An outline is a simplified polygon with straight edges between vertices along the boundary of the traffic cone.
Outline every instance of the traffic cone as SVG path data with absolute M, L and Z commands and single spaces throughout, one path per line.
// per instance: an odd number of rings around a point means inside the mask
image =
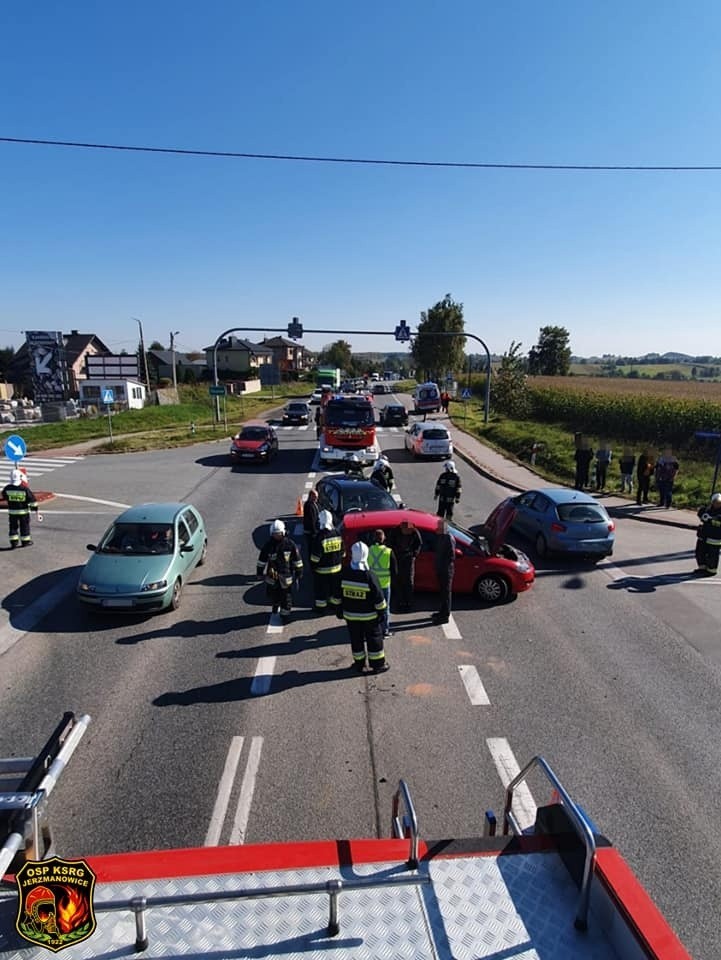
M 303 516 L 303 505 L 302 498 L 299 496 L 297 499 L 296 507 L 295 511 L 295 515 L 301 517 Z

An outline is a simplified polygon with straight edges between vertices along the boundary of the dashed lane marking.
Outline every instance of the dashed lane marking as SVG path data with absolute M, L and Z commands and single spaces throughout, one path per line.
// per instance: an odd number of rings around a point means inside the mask
M 521 770 L 517 762 L 508 742 L 505 738 L 488 738 L 486 742 L 503 786 L 504 790 Z M 526 784 L 522 783 L 514 791 L 512 809 L 521 829 L 525 829 L 533 825 L 535 821 L 537 807 L 532 795 Z
M 240 736 L 233 736 L 219 784 L 215 802 L 209 826 L 204 843 L 205 846 L 218 846 L 220 838 L 227 811 L 233 784 L 241 754 L 244 738 Z
M 283 632 L 283 626 L 282 619 L 279 613 L 271 613 L 269 623 L 266 632 L 269 634 L 278 634 Z
M 452 640 L 461 640 L 462 637 L 458 627 L 452 615 L 451 615 L 448 623 L 442 625 L 443 631 L 447 639 Z
M 266 695 L 269 691 L 273 677 L 276 660 L 276 656 L 260 657 L 250 689 L 251 694 L 255 696 Z
M 458 665 L 458 669 L 470 701 L 472 705 L 486 706 L 491 704 L 481 680 L 476 667 L 471 665 Z

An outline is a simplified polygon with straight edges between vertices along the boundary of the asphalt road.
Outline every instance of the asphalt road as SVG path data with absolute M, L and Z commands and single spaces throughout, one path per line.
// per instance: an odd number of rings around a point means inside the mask
M 450 626 L 432 626 L 433 597 L 421 596 L 413 614 L 396 617 L 387 651 L 392 670 L 378 677 L 353 676 L 345 627 L 333 618 L 311 617 L 308 589 L 299 594 L 297 614 L 289 625 L 276 626 L 255 575 L 256 556 L 271 520 L 280 515 L 295 529 L 294 503 L 320 475 L 313 470 L 315 439 L 312 427 L 280 429 L 282 454 L 274 464 L 229 472 L 226 442 L 153 453 L 88 457 L 52 472 L 46 484 L 60 495 L 47 508 L 33 548 L 5 554 L 0 654 L 0 755 L 28 755 L 41 744 L 64 709 L 89 712 L 94 722 L 57 788 L 51 807 L 59 854 L 70 855 L 213 843 L 388 835 L 393 792 L 401 776 L 410 784 L 424 838 L 477 835 L 488 806 L 499 812 L 512 767 L 542 753 L 572 794 L 626 857 L 696 958 L 721 957 L 717 905 L 721 897 L 720 834 L 721 750 L 716 732 L 721 676 L 721 582 L 691 580 L 693 539 L 687 531 L 621 520 L 614 558 L 595 567 L 552 561 L 539 562 L 535 588 L 512 602 L 490 610 L 458 597 Z M 78 606 L 70 592 L 88 552 L 122 504 L 173 498 L 192 501 L 204 515 L 209 535 L 209 560 L 187 583 L 179 611 L 149 617 L 95 616 Z M 440 464 L 415 464 L 404 455 L 402 430 L 386 430 L 379 437 L 396 475 L 398 491 L 408 505 L 429 509 Z M 465 491 L 455 519 L 472 527 L 507 493 L 457 460 Z M 528 818 L 549 795 L 547 784 L 532 778 L 518 815 Z M 42 602 L 48 613 L 35 624 L 33 613 Z

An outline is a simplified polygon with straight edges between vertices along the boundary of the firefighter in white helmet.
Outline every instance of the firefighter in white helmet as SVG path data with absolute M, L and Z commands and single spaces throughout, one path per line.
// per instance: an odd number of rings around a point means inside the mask
M 462 489 L 461 479 L 457 472 L 454 460 L 448 460 L 444 465 L 444 469 L 437 481 L 433 497 L 438 499 L 437 516 L 447 519 L 452 519 L 454 505 L 460 501 Z
M 292 590 L 294 583 L 299 582 L 303 572 L 303 563 L 299 549 L 293 540 L 287 536 L 285 524 L 282 520 L 276 519 L 269 526 L 270 537 L 260 552 L 257 563 L 257 574 L 265 582 L 273 613 L 280 612 L 281 617 L 287 620 L 290 616 L 292 608 Z
M 697 539 L 695 553 L 697 565 L 697 573 L 709 576 L 714 576 L 718 572 L 719 556 L 721 549 L 721 493 L 714 493 L 711 498 L 710 503 L 700 508 L 697 514 L 702 523 L 697 532 Z
M 366 663 L 366 656 L 373 673 L 383 672 L 390 668 L 385 658 L 381 617 L 387 606 L 376 575 L 368 567 L 368 546 L 360 540 L 352 545 L 350 565 L 343 568 L 341 580 L 341 596 L 336 615 L 345 619 L 350 636 L 354 670 L 363 673 Z
M 9 521 L 9 539 L 11 548 L 24 547 L 32 545 L 30 530 L 30 510 L 37 511 L 37 505 L 36 498 L 27 484 L 23 473 L 17 468 L 12 470 L 9 483 L 2 490 L 2 499 L 6 501 Z
M 376 460 L 373 466 L 372 472 L 370 476 L 370 481 L 390 493 L 393 489 L 394 485 L 394 474 L 386 457 L 382 456 Z

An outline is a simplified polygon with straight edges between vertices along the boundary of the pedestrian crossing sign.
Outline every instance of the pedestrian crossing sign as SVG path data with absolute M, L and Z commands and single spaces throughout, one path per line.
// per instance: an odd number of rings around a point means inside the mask
M 470 390 L 470 389 L 467 388 L 463 390 L 462 395 L 462 399 L 464 400 L 468 400 L 472 398 L 472 394 Z
M 102 390 L 102 402 L 105 404 L 114 404 L 114 391 L 108 388 Z

